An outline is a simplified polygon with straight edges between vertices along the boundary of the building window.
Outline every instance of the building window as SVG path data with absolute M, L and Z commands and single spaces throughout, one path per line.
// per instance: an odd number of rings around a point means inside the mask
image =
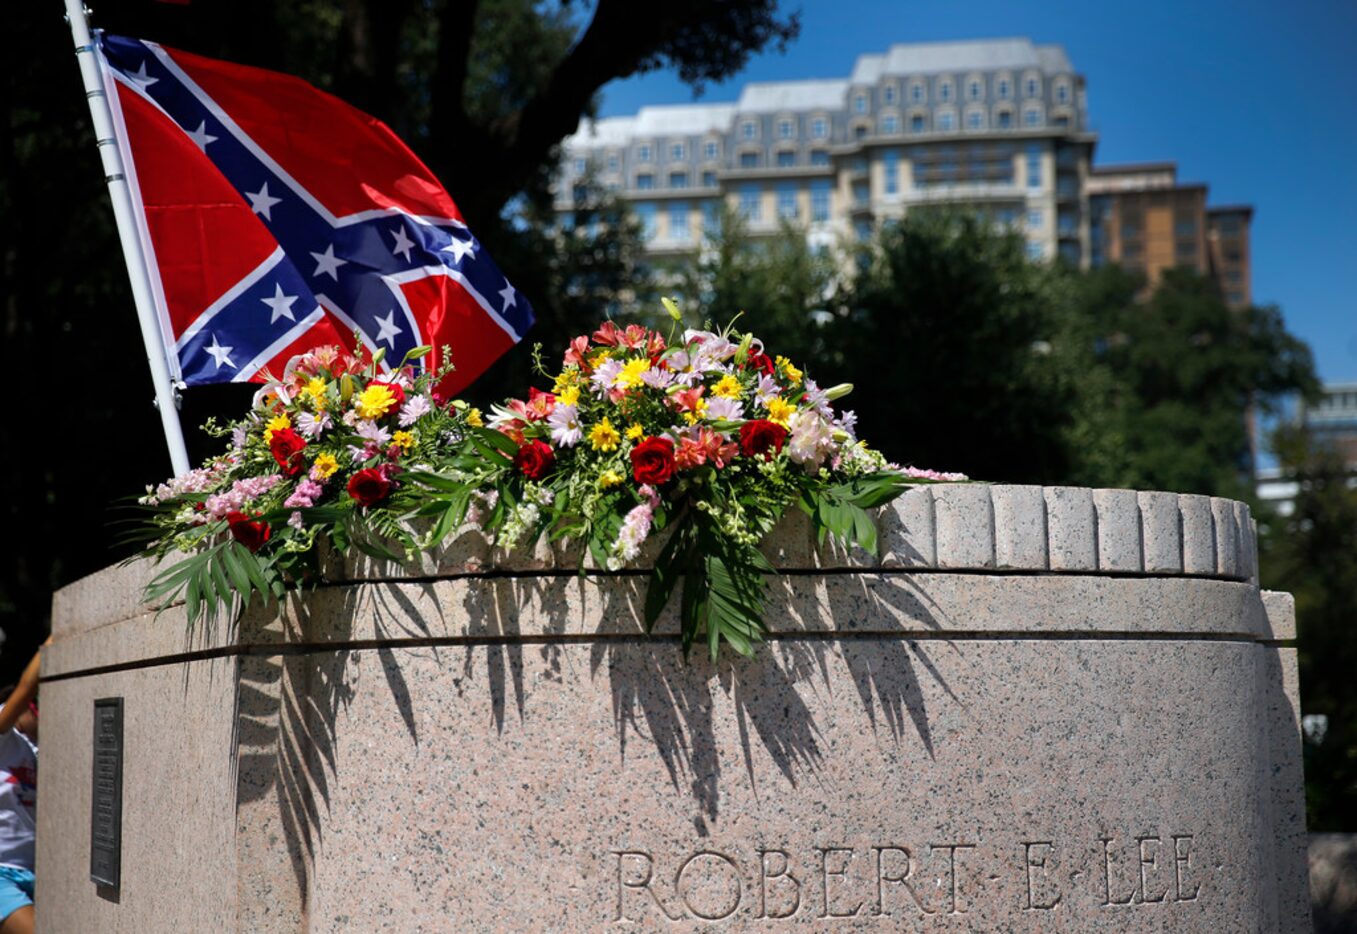
M 999 129 L 1010 129 L 1012 125 L 1012 113 L 1008 110 L 1001 110 L 997 116 L 997 125 Z
M 885 194 L 890 195 L 899 194 L 899 151 L 891 149 L 883 152 L 883 163 Z
M 1028 127 L 1039 127 L 1042 122 L 1042 117 L 1040 109 L 1036 108 L 1028 108 L 1024 113 L 1024 124 Z
M 652 147 L 648 144 L 641 144 L 637 150 L 637 157 L 639 162 L 649 162 L 652 158 Z
M 937 129 L 942 132 L 951 132 L 954 128 L 954 116 L 952 112 L 948 111 L 943 111 L 937 115 L 936 121 Z
M 1036 230 L 1042 226 L 1043 217 L 1041 209 L 1030 209 L 1027 214 L 1027 221 L 1029 229 Z
M 894 105 L 896 102 L 896 89 L 894 85 L 886 85 L 882 90 L 883 103 L 886 105 Z
M 945 80 L 939 83 L 938 90 L 938 99 L 942 102 L 946 103 L 952 101 L 952 93 L 953 87 L 950 81 Z
M 797 201 L 797 191 L 794 185 L 787 184 L 780 187 L 777 196 L 777 214 L 780 219 L 794 219 L 798 216 Z
M 1175 223 L 1175 232 L 1178 236 L 1191 237 L 1196 236 L 1197 226 L 1194 218 L 1189 217 L 1178 219 Z
M 657 209 L 655 203 L 642 202 L 635 205 L 634 210 L 641 224 L 643 238 L 648 241 L 654 239 L 656 232 Z
M 583 158 L 578 158 L 574 160 L 573 166 L 575 175 L 581 175 L 585 174 L 587 166 L 586 160 Z
M 854 128 L 853 134 L 855 140 L 864 140 L 867 135 L 867 127 L 864 125 L 859 125 Z
M 711 171 L 702 172 L 701 181 L 703 188 L 712 188 L 717 186 L 717 177 L 715 172 Z
M 740 168 L 747 169 L 757 168 L 759 164 L 759 153 L 755 152 L 744 152 L 740 154 L 739 161 Z
M 997 95 L 1000 100 L 1006 100 L 1010 99 L 1012 91 L 1011 81 L 1007 78 L 1001 78 L 997 83 Z
M 982 83 L 976 79 L 971 79 L 967 85 L 967 96 L 969 101 L 978 101 L 982 99 Z
M 650 190 L 654 188 L 654 178 L 653 174 L 647 173 L 642 173 L 637 175 L 636 180 L 636 188 L 639 190 Z
M 702 203 L 703 225 L 704 232 L 710 235 L 717 235 L 720 231 L 720 222 L 721 216 L 720 203 L 716 201 L 707 201 Z
M 579 203 L 586 201 L 588 198 L 588 186 L 583 184 L 575 184 L 572 189 L 572 198 L 574 202 Z
M 916 82 L 910 86 L 911 101 L 916 104 L 924 102 L 924 87 L 922 83 Z
M 1132 240 L 1136 238 L 1140 235 L 1140 228 L 1135 222 L 1127 222 L 1122 225 L 1120 234 L 1123 241 Z
M 854 225 L 855 234 L 860 242 L 866 242 L 870 241 L 872 234 L 872 227 L 870 221 L 864 220 L 857 220 Z
M 1030 188 L 1041 188 L 1043 181 L 1042 174 L 1042 152 L 1040 146 L 1033 145 L 1028 147 L 1026 156 L 1027 176 L 1027 183 Z
M 780 168 L 790 168 L 795 166 L 796 162 L 796 155 L 794 151 L 778 151 L 776 159 L 776 165 Z
M 855 206 L 860 207 L 868 205 L 870 196 L 868 185 L 864 183 L 854 183 L 852 190 L 853 202 Z
M 824 139 L 827 135 L 827 124 L 825 118 L 817 118 L 812 121 L 812 137 L 818 139 Z
M 750 140 L 756 138 L 757 130 L 756 123 L 750 120 L 746 120 L 741 125 L 741 135 L 743 139 Z
M 983 129 L 984 125 L 983 113 L 979 111 L 972 111 L 967 114 L 966 121 L 967 128 L 971 130 L 978 130 Z
M 858 94 L 854 96 L 853 105 L 853 109 L 855 113 L 862 114 L 867 112 L 867 98 L 865 94 Z
M 794 122 L 788 119 L 783 119 L 778 122 L 778 134 L 779 138 L 784 140 L 793 138 L 794 134 Z
M 707 161 L 715 161 L 719 155 L 719 149 L 718 144 L 714 141 L 707 141 L 704 145 L 704 159 Z
M 829 166 L 830 162 L 828 151 L 818 149 L 810 151 L 810 165 L 817 167 Z
M 685 157 L 685 145 L 681 142 L 671 144 L 670 151 L 670 161 L 683 161 Z
M 1058 103 L 1065 104 L 1069 103 L 1070 97 L 1070 86 L 1066 83 L 1062 82 L 1056 85 L 1056 99 Z
M 1031 98 L 1039 96 L 1040 87 L 1038 79 L 1034 77 L 1025 78 L 1024 89 L 1025 96 Z
M 669 239 L 677 241 L 686 241 L 690 238 L 689 219 L 689 207 L 687 201 L 673 201 L 668 208 L 668 233 Z
M 1042 260 L 1044 253 L 1043 243 L 1038 242 L 1029 242 L 1027 245 L 1027 255 L 1030 260 Z
M 761 219 L 761 207 L 762 191 L 758 185 L 747 185 L 741 189 L 739 197 L 739 209 L 742 215 L 748 220 L 756 222 Z
M 911 133 L 923 133 L 925 130 L 925 118 L 919 114 L 913 114 L 910 119 L 910 129 Z
M 607 170 L 611 173 L 617 173 L 620 169 L 620 160 L 618 155 L 614 154 L 610 154 L 607 158 Z
M 669 187 L 672 189 L 686 189 L 688 186 L 688 174 L 685 172 L 672 172 L 669 176 Z
M 881 127 L 882 133 L 888 135 L 893 135 L 898 133 L 898 118 L 894 115 L 887 115 L 882 118 Z
M 811 203 L 810 208 L 812 221 L 828 221 L 830 213 L 830 199 L 831 183 L 827 180 L 820 179 L 811 182 L 810 197 Z

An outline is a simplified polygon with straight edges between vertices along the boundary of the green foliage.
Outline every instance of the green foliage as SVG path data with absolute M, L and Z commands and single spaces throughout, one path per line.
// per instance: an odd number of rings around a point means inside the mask
M 1357 669 L 1357 528 L 1357 472 L 1348 467 L 1337 452 L 1317 444 L 1303 429 L 1289 428 L 1279 431 L 1274 445 L 1285 473 L 1295 478 L 1299 486 L 1290 516 L 1261 517 L 1263 586 L 1292 592 L 1296 600 L 1302 713 L 1327 716 L 1328 730 L 1321 743 L 1305 742 L 1305 764 L 1309 829 L 1313 831 L 1350 831 L 1357 826 L 1357 693 L 1353 689 L 1353 676 Z

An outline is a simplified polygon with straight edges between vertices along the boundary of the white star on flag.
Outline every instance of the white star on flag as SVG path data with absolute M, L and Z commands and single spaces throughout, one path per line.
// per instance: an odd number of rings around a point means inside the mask
M 380 342 L 386 342 L 389 347 L 394 346 L 394 340 L 402 333 L 402 329 L 397 326 L 394 322 L 396 311 L 392 310 L 386 318 L 375 318 L 379 324 L 379 331 L 375 339 Z
M 146 70 L 146 64 L 143 60 L 137 72 L 127 76 L 142 88 L 146 88 L 160 80 L 149 76 Z
M 230 358 L 229 354 L 234 348 L 230 346 L 221 346 L 216 335 L 214 333 L 212 344 L 205 348 L 205 351 L 212 356 L 216 363 L 216 369 L 219 370 L 223 363 L 235 370 L 236 366 Z
M 313 275 L 317 277 L 323 274 L 328 274 L 336 281 L 338 281 L 337 269 L 348 262 L 347 260 L 336 258 L 334 254 L 334 245 L 330 244 L 324 253 L 311 252 L 311 256 L 317 261 L 317 267 Z
M 247 192 L 246 194 L 251 203 L 251 209 L 254 213 L 261 214 L 265 220 L 271 221 L 271 206 L 281 203 L 282 199 L 273 197 L 269 195 L 267 182 L 264 182 L 259 191 L 253 193 Z
M 404 227 L 399 227 L 392 232 L 395 239 L 395 244 L 392 249 L 393 255 L 401 255 L 408 263 L 410 259 L 410 252 L 414 245 L 413 241 L 409 238 L 405 231 Z
M 502 297 L 504 304 L 501 312 L 507 312 L 509 308 L 516 306 L 516 291 L 505 279 L 505 288 L 500 290 L 498 294 Z
M 201 121 L 197 130 L 193 131 L 186 131 L 186 135 L 193 140 L 200 150 L 204 152 L 208 144 L 215 141 L 219 138 L 211 135 L 206 132 L 206 128 L 205 121 Z
M 271 298 L 264 298 L 260 300 L 272 309 L 270 324 L 274 323 L 281 317 L 285 317 L 292 322 L 296 320 L 291 309 L 292 304 L 296 301 L 298 296 L 285 295 L 280 284 L 275 284 L 275 295 Z
M 454 261 L 460 263 L 468 255 L 475 255 L 475 248 L 473 241 L 453 238 L 450 244 L 441 249 L 442 252 L 449 252 L 453 254 Z

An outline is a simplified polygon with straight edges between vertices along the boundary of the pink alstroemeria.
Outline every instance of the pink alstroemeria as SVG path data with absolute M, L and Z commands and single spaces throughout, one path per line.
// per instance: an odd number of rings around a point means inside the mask
M 670 396 L 671 403 L 678 412 L 692 412 L 697 410 L 701 398 L 705 391 L 704 385 L 693 388 L 677 391 Z
M 587 356 L 589 341 L 588 336 L 580 335 L 571 341 L 563 357 L 564 366 L 576 366 L 583 370 L 587 369 Z
M 592 336 L 594 342 L 602 346 L 617 346 L 621 339 L 623 333 L 611 320 L 607 320 L 596 330 Z

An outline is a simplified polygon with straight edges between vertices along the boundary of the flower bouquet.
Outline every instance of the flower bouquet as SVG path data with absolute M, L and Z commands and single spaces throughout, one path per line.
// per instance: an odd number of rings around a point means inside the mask
M 244 420 L 208 430 L 231 439 L 226 453 L 148 493 L 141 502 L 152 509 L 150 554 L 186 553 L 147 586 L 149 599 L 184 599 L 190 625 L 258 594 L 266 600 L 319 579 L 318 543 L 396 561 L 436 547 L 469 521 L 505 549 L 530 545 L 543 535 L 583 542 L 581 571 L 613 572 L 636 560 L 648 539 L 663 538 L 648 581 L 644 622 L 651 627 L 678 590 L 684 652 L 704 637 L 714 658 L 723 642 L 747 656 L 762 639 L 764 576 L 775 572 L 758 546 L 788 509 L 801 508 L 811 517 L 821 543 L 827 534 L 875 553 L 877 536 L 869 512 L 915 483 L 964 477 L 896 468 L 855 436 L 853 415 L 832 406 L 851 386 L 819 387 L 785 357 L 770 356 L 750 333 L 682 329 L 679 309 L 665 299 L 674 324 L 668 335 L 635 324 L 620 328 L 611 322 L 571 342 L 556 373 L 537 365 L 552 387 L 493 407 L 487 416 L 463 402 L 441 400 L 434 389 L 446 372 L 419 372 L 420 347 L 391 369 L 378 354 L 323 348 L 291 360 L 282 376 L 264 383 Z

